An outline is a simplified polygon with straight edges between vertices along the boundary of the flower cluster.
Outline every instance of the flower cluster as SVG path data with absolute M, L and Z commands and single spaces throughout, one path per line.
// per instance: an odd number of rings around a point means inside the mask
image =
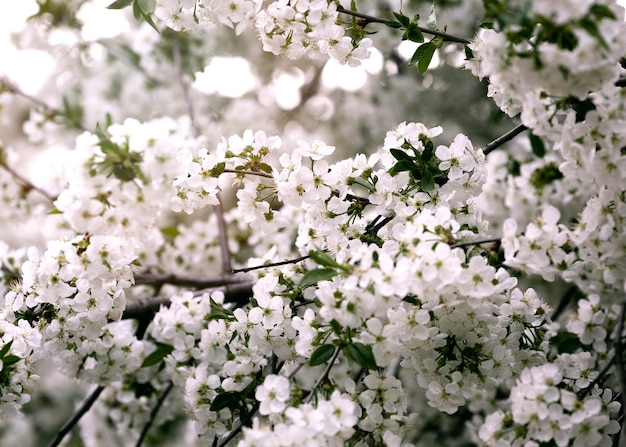
M 526 104 L 542 98 L 575 98 L 584 99 L 590 91 L 600 90 L 602 86 L 612 82 L 618 77 L 619 67 L 618 62 L 626 50 L 626 39 L 622 31 L 623 9 L 610 1 L 578 2 L 576 7 L 569 8 L 561 4 L 557 7 L 549 0 L 535 0 L 529 10 L 512 10 L 518 20 L 501 20 L 498 24 L 498 30 L 484 30 L 470 46 L 474 56 L 467 65 L 475 76 L 489 78 L 489 96 L 493 97 L 497 105 L 511 117 L 520 113 Z M 496 1 L 489 7 L 503 11 L 508 7 L 508 1 Z
M 92 382 L 103 382 L 118 377 L 125 371 L 131 371 L 139 367 L 142 347 L 132 343 L 132 325 L 109 323 L 120 319 L 125 305 L 124 289 L 130 287 L 133 281 L 131 265 L 135 257 L 133 247 L 125 240 L 110 236 L 94 236 L 86 235 L 67 240 L 50 242 L 46 251 L 41 255 L 34 247 L 28 251 L 28 260 L 22 265 L 22 283 L 17 290 L 10 291 L 5 297 L 4 318 L 17 324 L 30 323 L 41 339 L 40 355 L 49 356 L 70 376 L 78 376 Z M 133 354 L 130 361 L 127 357 L 129 353 Z
M 136 120 L 128 119 L 121 125 L 112 125 L 105 131 L 99 129 L 96 134 L 84 133 L 77 138 L 74 165 L 68 168 L 68 183 L 54 204 L 74 231 L 80 233 L 116 235 L 142 240 L 151 226 L 169 206 L 176 191 L 171 181 L 178 175 L 181 164 L 175 156 L 183 148 L 194 148 L 197 144 L 196 140 L 189 137 L 182 124 L 172 119 L 157 119 L 143 124 Z
M 620 407 L 619 403 L 612 400 L 611 390 L 595 388 L 587 395 L 576 394 L 568 384 L 567 375 L 569 371 L 558 363 L 548 363 L 523 370 L 518 383 L 511 389 L 511 412 L 498 411 L 488 416 L 480 431 L 480 438 L 490 446 L 521 446 L 533 441 L 536 445 L 542 442 L 552 441 L 559 446 L 585 446 L 589 445 L 604 446 L 612 445 L 611 436 L 620 430 L 618 422 L 613 419 Z

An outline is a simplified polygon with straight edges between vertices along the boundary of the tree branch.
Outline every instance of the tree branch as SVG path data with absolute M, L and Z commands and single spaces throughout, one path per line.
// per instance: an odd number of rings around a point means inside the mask
M 8 92 L 24 98 L 45 110 L 50 116 L 63 118 L 71 125 L 83 131 L 91 132 L 91 130 L 86 127 L 80 122 L 70 118 L 62 111 L 51 106 L 38 98 L 35 97 L 24 92 L 6 78 L 0 78 L 0 91 L 2 88 Z
M 314 395 L 315 391 L 327 379 L 334 364 L 341 350 L 339 347 L 336 347 L 334 352 L 326 367 L 310 391 L 308 395 L 304 400 L 304 403 L 307 403 L 311 401 Z
M 477 245 L 485 244 L 490 243 L 497 243 L 501 241 L 501 238 L 488 238 L 490 239 L 485 239 L 473 241 L 461 242 L 454 243 L 450 245 L 450 248 L 457 248 L 466 246 Z
M 57 447 L 61 443 L 63 439 L 73 428 L 77 424 L 84 414 L 86 414 L 96 401 L 105 388 L 102 386 L 98 386 L 89 396 L 68 421 L 60 428 L 55 437 L 48 445 L 48 447 Z
M 170 381 L 167 387 L 158 400 L 151 412 L 150 418 L 143 428 L 139 438 L 135 446 L 140 447 L 146 437 L 149 430 L 153 424 L 160 409 L 165 401 L 166 398 L 171 391 L 173 387 L 173 383 L 174 382 Z
M 491 152 L 499 147 L 505 143 L 511 140 L 519 134 L 523 132 L 528 129 L 525 125 L 520 124 L 509 131 L 486 145 L 483 149 L 483 154 L 487 155 Z
M 300 262 L 309 258 L 309 255 L 305 255 L 294 259 L 283 261 L 273 263 L 269 263 L 256 266 L 239 269 L 232 270 L 233 274 L 240 273 L 246 273 L 255 270 L 274 267 L 279 266 L 290 264 L 294 264 Z
M 451 35 L 446 33 L 433 30 L 423 27 L 417 27 L 423 34 L 427 34 L 442 37 L 444 41 L 448 42 L 452 42 L 465 44 L 469 44 L 470 40 Z M 389 20 L 384 19 L 346 9 L 340 5 L 336 8 L 338 12 L 353 16 L 359 18 L 364 19 L 366 22 L 387 24 Z
M 21 175 L 8 165 L 2 154 L 4 148 L 0 147 L 0 167 L 9 173 L 18 183 L 22 184 L 23 187 L 29 191 L 32 190 L 36 191 L 42 195 L 47 199 L 52 202 L 57 198 L 53 196 L 43 189 L 35 185 L 27 179 Z
M 122 315 L 122 319 L 139 319 L 144 318 L 148 315 L 155 314 L 163 306 L 169 306 L 171 297 L 162 297 L 138 300 L 127 305 Z M 195 291 L 195 294 L 209 293 L 217 291 L 222 291 L 225 296 L 225 302 L 229 303 L 233 303 L 241 305 L 248 303 L 252 293 L 252 287 L 254 283 L 251 281 L 228 284 L 218 287 Z
M 224 169 L 223 172 L 226 173 L 230 173 L 246 175 L 250 175 L 259 176 L 261 177 L 273 179 L 273 175 L 264 172 L 258 171 L 235 170 L 233 169 Z
M 177 81 L 182 94 L 190 124 L 194 137 L 200 136 L 200 132 L 197 126 L 193 104 L 189 95 L 188 87 L 183 77 L 181 56 L 180 53 L 180 47 L 178 42 L 174 41 L 172 45 L 172 49 L 174 65 Z

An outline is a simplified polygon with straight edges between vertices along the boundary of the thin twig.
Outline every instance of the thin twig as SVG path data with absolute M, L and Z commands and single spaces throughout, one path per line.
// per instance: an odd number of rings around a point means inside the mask
M 327 379 L 334 364 L 341 350 L 339 347 L 336 347 L 334 352 L 328 364 L 310 391 L 308 395 L 303 402 L 307 403 L 311 401 L 318 387 Z
M 96 401 L 105 388 L 102 386 L 98 386 L 88 397 L 72 416 L 58 431 L 55 437 L 48 445 L 48 447 L 58 447 L 64 438 L 73 428 L 77 424 L 84 414 L 86 414 Z
M 497 138 L 488 144 L 483 148 L 483 154 L 487 155 L 494 150 L 501 146 L 505 143 L 511 140 L 519 134 L 523 132 L 528 129 L 524 124 L 520 124 L 514 128 L 503 135 Z
M 241 421 L 240 425 L 235 429 L 225 438 L 222 441 L 219 445 L 219 447 L 224 447 L 242 431 L 243 427 L 250 423 L 255 414 L 258 410 L 260 406 L 260 402 L 256 402 L 253 406 L 245 419 Z
M 501 241 L 501 238 L 489 238 L 491 239 L 486 239 L 474 241 L 460 242 L 455 243 L 450 245 L 450 248 L 457 248 L 466 246 L 477 245 L 485 244 L 490 243 L 496 243 Z
M 222 205 L 221 197 L 218 192 L 217 198 L 218 204 L 214 206 L 217 221 L 222 265 L 222 273 L 225 274 L 232 272 L 232 262 L 230 250 L 228 244 L 228 236 L 226 223 Z
M 442 37 L 444 41 L 451 42 L 461 43 L 465 44 L 469 44 L 470 40 L 462 38 L 445 33 L 418 26 L 417 28 L 423 33 L 426 34 Z M 388 20 L 346 9 L 340 5 L 336 8 L 338 12 L 342 13 L 363 19 L 368 22 L 377 23 L 387 24 Z
M 194 137 L 198 137 L 200 133 L 196 123 L 195 114 L 193 104 L 189 95 L 188 87 L 183 77 L 181 56 L 180 53 L 180 48 L 178 42 L 173 42 L 172 49 L 175 72 L 180 89 L 182 94 L 190 124 Z
M 8 92 L 24 98 L 43 109 L 50 115 L 54 117 L 59 117 L 65 119 L 68 123 L 81 130 L 91 132 L 91 130 L 86 127 L 80 122 L 70 118 L 62 111 L 51 106 L 42 100 L 24 92 L 6 78 L 0 78 L 0 91 L 2 86 Z
M 22 186 L 28 190 L 32 190 L 36 191 L 42 195 L 50 201 L 55 201 L 56 197 L 50 194 L 43 189 L 37 186 L 21 175 L 8 165 L 7 163 L 0 160 L 0 168 L 5 170 L 18 182 L 22 184 Z
M 149 430 L 153 424 L 160 409 L 165 401 L 166 398 L 173 388 L 173 383 L 174 382 L 170 381 L 167 387 L 158 400 L 151 412 L 150 417 L 148 421 L 144 426 L 135 447 L 140 447 L 146 437 Z
M 239 170 L 229 169 L 225 169 L 221 172 L 228 173 L 230 173 L 246 175 L 261 176 L 260 177 L 268 178 L 272 179 L 274 177 L 272 175 L 264 172 L 259 171 Z
M 294 264 L 300 262 L 309 258 L 309 255 L 305 255 L 294 259 L 283 261 L 273 263 L 269 263 L 256 266 L 239 269 L 232 270 L 232 274 L 241 273 L 246 273 L 255 270 L 274 267 L 279 266 L 290 264 Z

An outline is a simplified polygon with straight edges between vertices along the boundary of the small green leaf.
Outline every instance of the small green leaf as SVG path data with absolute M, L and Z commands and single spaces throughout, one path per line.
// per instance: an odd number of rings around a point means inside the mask
M 14 355 L 11 355 L 13 354 L 5 356 L 2 360 L 4 368 L 12 365 L 16 363 L 22 359 L 21 357 Z
M 420 59 L 417 65 L 419 73 L 422 74 L 426 72 L 431 62 L 433 57 L 436 50 L 436 46 L 432 43 L 428 43 L 426 48 L 423 55 Z
M 422 173 L 421 184 L 421 189 L 425 192 L 429 192 L 433 190 L 435 185 L 434 181 L 434 177 L 432 173 L 430 171 L 426 170 Z
M 165 236 L 169 237 L 174 238 L 180 235 L 181 233 L 178 229 L 177 227 L 165 227 L 160 229 L 161 233 Z
M 530 144 L 531 142 L 532 151 L 536 156 L 540 157 L 544 157 L 546 153 L 545 145 L 544 144 L 543 139 L 535 135 L 534 133 L 530 132 L 528 136 L 529 136 Z
M 157 343 L 157 349 L 147 356 L 143 361 L 141 367 L 144 368 L 153 366 L 159 363 L 168 355 L 174 350 L 174 347 L 169 345 Z
M 617 16 L 615 14 L 608 6 L 596 3 L 592 5 L 589 11 L 590 14 L 595 16 L 598 19 L 606 18 L 614 20 L 617 20 Z
M 156 0 L 135 0 L 137 4 L 138 3 L 141 10 L 144 14 L 153 14 L 156 8 Z
M 403 301 L 414 305 L 418 305 L 419 303 L 419 302 L 416 297 L 411 295 L 407 295 L 401 300 Z
M 8 352 L 13 342 L 13 340 L 11 340 L 2 347 L 2 349 L 0 349 L 0 359 L 2 359 Z
M 219 411 L 226 408 L 233 410 L 239 407 L 242 399 L 241 393 L 232 391 L 234 392 L 223 392 L 217 395 L 211 404 L 210 409 L 212 411 Z
M 391 21 L 386 21 L 384 24 L 389 27 L 392 28 L 396 29 L 400 29 L 402 26 L 400 22 L 389 20 Z
M 402 27 L 407 28 L 410 24 L 410 18 L 404 15 L 400 12 L 393 12 L 394 15 L 398 21 L 402 26 Z
M 117 0 L 107 6 L 107 9 L 122 9 L 131 5 L 135 0 Z
M 306 272 L 302 278 L 300 282 L 300 287 L 305 288 L 318 283 L 319 282 L 331 279 L 339 273 L 334 269 L 324 268 L 319 269 L 311 270 Z
M 421 31 L 417 26 L 412 24 L 406 31 L 403 36 L 403 40 L 409 40 L 418 43 L 423 43 L 424 39 L 423 35 Z
M 395 159 L 399 161 L 404 160 L 413 161 L 413 159 L 410 155 L 403 151 L 398 149 L 390 149 L 390 152 Z
M 54 208 L 47 213 L 49 215 L 55 215 L 62 214 L 64 213 L 56 208 Z
M 320 251 L 310 251 L 309 256 L 313 261 L 322 266 L 332 268 L 344 270 L 346 267 L 336 262 L 335 260 L 325 253 Z
M 335 346 L 332 344 L 323 344 L 316 349 L 312 354 L 309 360 L 309 366 L 317 366 L 326 363 L 333 355 L 335 351 Z
M 355 342 L 349 345 L 348 345 L 344 352 L 347 358 L 353 361 L 363 367 L 369 370 L 376 370 L 377 368 L 376 362 L 373 353 L 371 346 L 365 345 L 359 342 Z
M 416 165 L 411 161 L 403 160 L 396 163 L 388 172 L 392 176 L 394 176 L 401 172 L 407 171 L 411 172 L 417 179 L 419 176 L 419 171 Z
M 210 170 L 210 175 L 213 177 L 219 177 L 224 171 L 226 166 L 226 162 L 220 162 Z
M 343 328 L 339 322 L 335 319 L 333 319 L 330 321 L 330 325 L 333 331 L 338 335 L 339 335 L 343 332 Z
M 573 353 L 583 346 L 580 340 L 576 334 L 568 332 L 561 332 L 556 335 L 551 341 L 552 345 L 557 347 L 557 349 L 560 354 L 567 353 Z

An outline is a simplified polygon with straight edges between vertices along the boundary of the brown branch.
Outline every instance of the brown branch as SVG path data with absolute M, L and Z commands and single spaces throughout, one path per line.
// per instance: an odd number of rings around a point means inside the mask
M 81 130 L 91 132 L 91 130 L 84 126 L 82 123 L 70 118 L 62 111 L 51 106 L 45 102 L 35 97 L 24 92 L 6 78 L 0 78 L 0 91 L 2 87 L 8 92 L 24 98 L 45 110 L 50 116 L 63 118 L 71 125 Z
M 486 239 L 474 241 L 460 242 L 454 243 L 450 245 L 450 248 L 457 248 L 466 246 L 477 245 L 485 244 L 490 243 L 497 243 L 501 241 L 501 238 L 489 238 L 491 239 Z
M 165 401 L 166 398 L 173 388 L 173 382 L 170 381 L 167 387 L 158 400 L 151 412 L 150 418 L 143 428 L 139 438 L 135 446 L 140 447 L 146 437 L 149 430 L 153 424 L 160 409 Z
M 432 30 L 431 29 L 418 26 L 417 28 L 424 34 L 434 35 L 435 36 L 442 37 L 443 40 L 447 42 L 452 42 L 465 44 L 469 44 L 470 40 L 451 35 L 443 32 Z M 359 18 L 363 19 L 367 22 L 376 23 L 386 24 L 391 21 L 369 15 L 346 9 L 340 5 L 336 8 L 338 12 L 353 16 Z
M 621 407 L 622 413 L 622 419 L 626 421 L 626 392 L 626 374 L 624 362 L 624 355 L 623 351 L 624 347 L 622 341 L 622 336 L 624 328 L 624 320 L 626 316 L 626 301 L 624 301 L 620 312 L 615 343 L 615 347 L 616 365 L 618 372 L 619 381 L 622 389 Z
M 2 149 L 0 146 L 0 167 L 6 171 L 19 183 L 28 191 L 32 190 L 36 191 L 42 195 L 50 201 L 55 201 L 56 197 L 52 195 L 43 189 L 37 186 L 21 175 L 8 165 L 8 164 L 3 158 L 2 153 Z
M 189 94 L 188 87 L 183 77 L 181 56 L 180 53 L 180 47 L 178 42 L 173 42 L 172 49 L 175 73 L 182 94 L 190 124 L 194 137 L 200 136 L 200 132 L 197 126 L 195 116 L 194 107 Z
M 520 124 L 503 135 L 497 138 L 491 142 L 486 145 L 483 149 L 483 154 L 487 155 L 494 150 L 501 146 L 505 143 L 511 140 L 521 133 L 528 129 L 524 124 Z
M 96 401 L 105 388 L 104 386 L 98 386 L 88 397 L 72 416 L 58 431 L 55 437 L 48 445 L 48 447 L 57 447 L 62 442 L 64 438 L 73 428 L 77 424 L 84 414 L 86 414 Z
M 166 297 L 162 296 L 153 298 L 138 300 L 127 305 L 122 315 L 122 319 L 143 319 L 158 312 L 160 308 L 169 306 L 172 297 Z M 253 282 L 250 281 L 229 284 L 218 287 L 195 291 L 195 294 L 198 295 L 207 292 L 209 293 L 217 291 L 222 291 L 225 296 L 225 302 L 241 305 L 248 303 L 252 293 Z
M 298 263 L 309 258 L 311 256 L 306 255 L 294 259 L 283 261 L 273 263 L 269 263 L 250 267 L 239 269 L 235 269 L 231 272 L 235 274 L 238 273 L 246 273 L 255 270 L 285 265 Z
M 273 179 L 273 175 L 263 172 L 259 171 L 239 170 L 229 169 L 225 169 L 222 172 L 226 173 L 230 173 L 246 175 L 250 175 L 259 176 L 261 177 Z

